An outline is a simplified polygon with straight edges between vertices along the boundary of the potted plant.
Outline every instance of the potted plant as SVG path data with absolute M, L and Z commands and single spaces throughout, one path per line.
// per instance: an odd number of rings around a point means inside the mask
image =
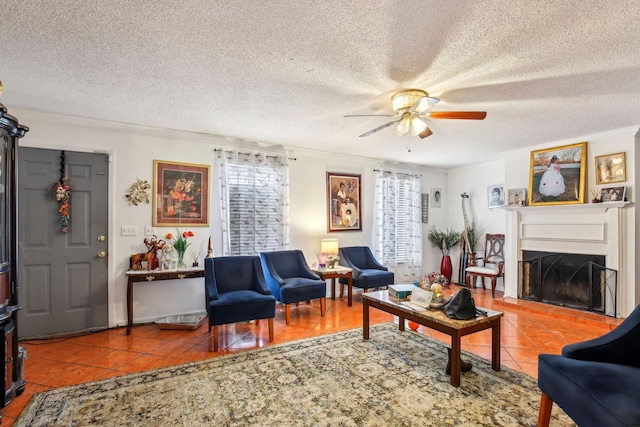
M 445 231 L 438 230 L 435 226 L 428 231 L 428 238 L 432 245 L 440 249 L 443 255 L 441 263 L 441 272 L 447 279 L 450 283 L 452 272 L 452 263 L 449 255 L 449 251 L 459 244 L 461 239 L 462 233 L 455 231 L 452 229 L 448 229 Z
M 482 240 L 484 236 L 484 229 L 481 227 L 476 227 L 475 224 L 470 224 L 472 225 L 468 227 L 463 231 L 462 236 L 467 251 L 469 255 L 469 265 L 472 266 L 476 264 L 476 255 L 477 251 L 482 249 L 481 244 Z

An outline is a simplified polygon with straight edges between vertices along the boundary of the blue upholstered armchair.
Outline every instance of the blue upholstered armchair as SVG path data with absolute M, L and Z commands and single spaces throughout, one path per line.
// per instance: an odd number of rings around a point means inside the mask
M 285 316 L 286 324 L 290 325 L 290 304 L 316 299 L 320 299 L 321 316 L 325 317 L 326 297 L 326 283 L 311 271 L 305 260 L 303 253 L 299 250 L 285 250 L 285 251 L 263 252 L 260 256 L 267 283 L 276 299 L 285 305 Z
M 340 265 L 353 269 L 353 286 L 362 288 L 366 291 L 371 288 L 390 285 L 394 283 L 394 273 L 389 271 L 375 259 L 369 247 L 365 246 L 339 247 Z M 340 283 L 343 285 L 347 283 L 347 279 L 340 279 Z
M 640 426 L 640 305 L 616 329 L 596 339 L 565 346 L 561 355 L 541 354 L 538 359 L 538 384 L 542 394 L 537 426 L 548 426 L 553 402 L 555 402 L 581 427 L 598 426 Z
M 264 319 L 268 319 L 269 331 L 269 342 L 274 340 L 274 322 L 276 301 L 265 281 L 259 257 L 255 256 L 227 256 L 229 257 L 205 258 L 205 289 L 206 307 L 209 323 L 209 332 L 213 328 L 214 351 L 218 351 L 218 329 L 219 325 L 244 321 Z

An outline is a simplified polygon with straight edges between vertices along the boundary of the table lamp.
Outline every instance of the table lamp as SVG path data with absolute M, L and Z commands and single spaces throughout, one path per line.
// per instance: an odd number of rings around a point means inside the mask
M 327 254 L 326 263 L 328 268 L 335 268 L 336 263 L 340 260 L 338 255 L 339 251 L 339 246 L 338 239 L 332 239 L 328 238 L 321 240 L 321 253 Z

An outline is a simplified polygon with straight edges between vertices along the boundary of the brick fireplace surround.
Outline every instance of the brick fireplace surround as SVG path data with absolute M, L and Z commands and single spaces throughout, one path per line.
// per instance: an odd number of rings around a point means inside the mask
M 518 284 L 517 269 L 518 261 L 522 259 L 522 252 L 526 250 L 533 251 L 582 254 L 589 255 L 604 255 L 606 259 L 606 267 L 618 271 L 617 313 L 611 306 L 608 311 L 616 317 L 625 317 L 634 309 L 636 296 L 635 283 L 635 261 L 624 257 L 625 252 L 633 253 L 633 249 L 625 251 L 625 245 L 633 245 L 635 230 L 627 229 L 632 227 L 626 227 L 625 215 L 630 215 L 629 210 L 624 208 L 630 204 L 622 202 L 574 205 L 534 206 L 507 209 L 507 237 L 505 245 L 505 263 L 513 273 L 505 275 L 505 297 L 518 298 Z M 629 236 L 629 243 L 623 238 Z

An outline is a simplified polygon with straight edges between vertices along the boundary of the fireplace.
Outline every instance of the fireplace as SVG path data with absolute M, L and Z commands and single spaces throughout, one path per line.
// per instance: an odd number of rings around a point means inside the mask
M 627 237 L 634 232 L 624 225 L 632 223 L 633 211 L 625 208 L 628 203 L 622 202 L 573 205 L 516 207 L 507 209 L 507 218 L 505 250 L 505 296 L 535 300 L 544 303 L 578 308 L 617 317 L 625 317 L 635 308 L 635 260 L 632 256 L 634 240 Z M 560 285 L 548 285 L 543 280 L 555 279 Z M 542 264 L 553 265 L 551 269 Z M 553 253 L 557 258 L 550 257 Z
M 522 256 L 523 260 L 519 262 L 518 275 L 519 290 L 518 297 L 524 299 L 583 310 L 612 315 L 616 312 L 617 278 L 617 271 L 605 267 L 606 259 L 603 255 L 576 254 L 533 251 L 524 250 Z

